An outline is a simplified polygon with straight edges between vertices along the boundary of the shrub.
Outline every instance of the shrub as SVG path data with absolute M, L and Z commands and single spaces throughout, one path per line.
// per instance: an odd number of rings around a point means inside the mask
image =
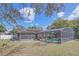
M 9 45 L 11 42 L 9 39 L 1 39 L 0 41 L 0 45 L 1 47 L 5 47 Z

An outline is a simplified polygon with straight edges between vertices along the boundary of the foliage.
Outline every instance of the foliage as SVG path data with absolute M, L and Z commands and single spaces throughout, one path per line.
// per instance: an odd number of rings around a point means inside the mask
M 74 19 L 76 20 L 69 20 L 59 19 L 61 18 L 58 19 L 55 21 L 49 26 L 48 25 L 48 29 L 55 29 L 60 28 L 69 27 L 73 28 L 73 29 L 75 32 L 75 37 L 78 38 L 79 38 L 79 20 Z
M 47 16 L 51 16 L 53 12 L 55 12 L 61 10 L 64 5 L 65 4 L 60 3 L 62 4 L 56 3 L 45 3 L 47 4 L 43 3 L 44 4 L 40 3 L 42 4 L 36 3 L 32 3 L 31 6 L 35 8 L 35 13 L 38 14 L 43 13 Z
M 0 42 L 0 47 L 4 47 L 8 46 L 11 41 L 8 39 L 1 39 Z
M 0 27 L 0 32 L 4 32 L 4 28 L 1 24 Z
M 53 26 L 54 29 L 55 28 L 62 28 L 67 27 L 76 28 L 78 25 L 78 20 L 65 20 L 61 18 L 60 18 L 56 20 L 50 25 L 51 30 Z
M 54 3 L 56 4 L 50 3 L 48 3 L 46 8 L 45 13 L 47 16 L 51 16 L 53 12 L 57 11 L 55 12 L 57 12 L 61 10 L 63 5 L 65 4 L 60 4 Z
M 40 26 L 35 25 L 31 26 L 30 26 L 26 29 L 31 29 L 38 30 L 42 30 L 44 29 Z
M 26 30 L 25 29 L 24 27 L 19 25 L 20 26 L 17 26 L 14 28 L 13 29 L 11 32 L 14 36 L 18 31 Z
M 16 7 L 14 7 L 14 5 L 10 3 L 2 3 L 4 4 L 0 4 L 0 19 L 2 20 L 3 19 L 7 20 L 9 24 L 12 23 L 14 25 L 18 26 L 17 22 L 15 22 L 19 19 L 23 19 L 20 13 Z M 61 10 L 61 8 L 63 4 L 59 4 L 51 3 L 42 4 L 36 3 L 32 4 L 34 3 L 30 3 L 30 6 L 34 8 L 35 8 L 35 13 L 38 14 L 42 13 L 42 12 L 46 13 L 44 14 L 48 16 L 51 15 L 52 15 L 53 11 L 58 11 L 60 8 Z M 24 3 L 18 5 L 22 7 L 22 8 L 27 6 L 28 4 L 25 3 L 23 4 Z
M 53 29 L 66 27 L 66 20 L 64 20 L 60 18 L 56 20 L 49 26 L 48 25 L 48 29 Z
M 0 18 L 3 19 L 8 19 L 6 20 L 10 21 L 15 24 L 17 19 L 20 19 L 21 17 L 19 12 L 15 7 L 14 9 L 13 4 L 6 3 L 8 4 L 0 4 L 0 8 L 1 6 L 0 11 Z

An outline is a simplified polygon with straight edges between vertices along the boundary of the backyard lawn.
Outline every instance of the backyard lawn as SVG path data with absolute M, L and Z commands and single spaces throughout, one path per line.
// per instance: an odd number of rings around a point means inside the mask
M 14 56 L 70 56 L 74 55 L 75 56 L 79 56 L 79 41 L 73 40 L 71 41 L 70 41 L 60 44 L 48 43 L 36 41 L 18 41 L 12 42 L 12 41 L 7 44 L 7 45 L 2 47 L 0 44 L 0 55 Z

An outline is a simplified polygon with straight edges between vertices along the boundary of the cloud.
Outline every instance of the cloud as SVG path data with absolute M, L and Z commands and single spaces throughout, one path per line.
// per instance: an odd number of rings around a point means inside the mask
M 26 20 L 25 22 L 31 22 L 35 19 L 35 15 L 34 8 L 26 7 L 19 10 L 19 11 L 21 14 Z
M 67 19 L 70 20 L 72 20 L 77 17 L 73 14 L 72 14 L 70 15 L 69 15 Z
M 56 15 L 59 17 L 63 17 L 64 16 L 64 12 L 60 12 Z
M 79 5 L 77 6 L 76 7 L 68 17 L 68 18 L 66 19 L 71 20 L 79 18 Z

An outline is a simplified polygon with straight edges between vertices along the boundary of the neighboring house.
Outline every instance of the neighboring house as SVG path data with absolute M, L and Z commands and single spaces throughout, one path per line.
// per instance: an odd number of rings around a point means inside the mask
M 12 39 L 13 35 L 6 35 L 2 34 L 4 35 L 0 35 L 0 39 L 10 39 L 8 40 Z
M 13 37 L 13 35 L 11 34 L 0 33 L 0 39 L 12 39 Z
M 2 32 L 0 34 L 0 39 L 13 39 L 13 36 L 9 30 L 8 31 Z

